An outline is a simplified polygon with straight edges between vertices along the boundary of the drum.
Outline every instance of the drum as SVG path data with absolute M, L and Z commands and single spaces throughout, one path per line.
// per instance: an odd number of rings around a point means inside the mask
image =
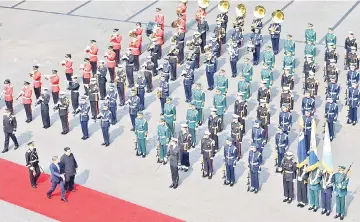
M 154 29 L 156 25 L 156 23 L 154 22 L 149 22 L 147 25 L 146 30 L 146 34 L 148 37 L 152 34 Z

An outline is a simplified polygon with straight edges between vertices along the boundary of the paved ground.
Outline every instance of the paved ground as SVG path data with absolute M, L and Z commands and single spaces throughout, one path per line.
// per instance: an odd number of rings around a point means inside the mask
M 261 173 L 261 192 L 256 196 L 246 192 L 246 181 L 247 169 L 246 159 L 241 160 L 236 169 L 237 184 L 232 188 L 222 186 L 221 156 L 215 158 L 215 175 L 212 181 L 201 179 L 199 145 L 191 154 L 191 171 L 180 175 L 181 186 L 175 191 L 167 188 L 170 183 L 170 171 L 168 166 L 157 167 L 155 146 L 156 128 L 159 117 L 160 104 L 153 93 L 146 96 L 146 117 L 150 126 L 148 146 L 149 154 L 145 160 L 135 157 L 132 142 L 133 134 L 130 130 L 130 120 L 125 109 L 119 109 L 118 114 L 120 122 L 110 130 L 112 143 L 108 148 L 101 147 L 102 135 L 98 123 L 90 123 L 91 138 L 85 142 L 80 139 L 81 133 L 78 118 L 70 118 L 71 133 L 66 136 L 60 135 L 61 127 L 57 113 L 51 113 L 53 127 L 43 131 L 39 108 L 34 109 L 35 120 L 30 124 L 25 123 L 25 114 L 21 104 L 15 103 L 16 114 L 19 124 L 17 135 L 21 144 L 34 140 L 37 145 L 43 167 L 47 168 L 51 158 L 55 154 L 61 155 L 64 146 L 70 146 L 75 154 L 79 164 L 79 174 L 76 179 L 77 183 L 173 216 L 189 221 L 239 221 L 238 216 L 245 220 L 266 219 L 273 221 L 287 220 L 291 217 L 293 221 L 325 219 L 318 214 L 298 209 L 295 205 L 282 204 L 282 187 L 281 176 L 274 173 L 273 161 L 274 149 L 274 135 L 279 112 L 280 82 L 280 72 L 283 56 L 281 52 L 276 59 L 275 83 L 272 89 L 272 123 L 270 127 L 271 140 L 264 152 L 266 159 L 264 169 Z M 0 82 L 10 77 L 15 86 L 15 93 L 20 91 L 23 81 L 29 78 L 28 73 L 35 61 L 41 64 L 41 72 L 48 74 L 55 68 L 62 70 L 58 63 L 65 53 L 72 53 L 77 68 L 84 57 L 84 49 L 90 39 L 96 39 L 100 48 L 100 56 L 104 53 L 114 26 L 120 28 L 126 43 L 128 31 L 134 28 L 137 21 L 147 22 L 153 19 L 153 15 L 156 7 L 163 8 L 168 26 L 176 19 L 175 10 L 176 2 L 163 1 L 147 2 L 143 1 L 99 2 L 79 2 L 71 1 L 61 2 L 1 1 L 0 6 L 1 39 L 0 68 Z M 283 8 L 285 15 L 282 37 L 291 32 L 296 42 L 298 64 L 295 91 L 296 99 L 294 115 L 296 121 L 300 111 L 302 94 L 301 72 L 303 60 L 304 32 L 308 22 L 312 22 L 317 33 L 319 44 L 317 45 L 319 70 L 316 75 L 320 82 L 319 95 L 316 99 L 317 108 L 319 152 L 321 156 L 325 85 L 322 81 L 324 38 L 328 27 L 334 27 L 338 38 L 339 65 L 342 70 L 343 52 L 343 44 L 348 31 L 354 31 L 356 36 L 360 39 L 360 30 L 357 25 L 360 9 L 357 2 L 299 2 L 295 1 L 261 2 L 247 2 L 248 15 L 246 19 L 247 34 L 252 18 L 252 11 L 256 5 L 261 4 L 267 8 L 265 31 L 265 45 L 271 44 L 266 31 L 272 11 Z M 334 165 L 355 162 L 349 186 L 348 209 L 347 221 L 360 221 L 360 213 L 356 211 L 360 206 L 358 190 L 360 186 L 359 166 L 358 162 L 360 142 L 354 137 L 359 136 L 360 128 L 346 125 L 346 110 L 342 109 L 336 130 L 337 136 L 333 143 Z M 171 94 L 178 106 L 178 125 L 185 120 L 185 112 L 180 112 L 186 108 L 182 80 L 171 83 Z M 251 124 L 255 116 L 256 102 L 254 93 L 249 103 L 250 114 L 247 120 L 247 134 L 244 140 L 244 152 L 248 150 Z M 16 216 L 21 209 L 13 208 L 2 203 L 9 211 L 5 216 L 5 221 L 40 221 L 36 217 L 24 215 L 23 219 Z M 23 164 L 26 145 L 15 151 L 11 150 L 0 157 Z M 237 80 L 230 82 L 230 95 L 228 99 L 231 111 L 235 98 Z M 214 2 L 207 17 L 212 29 L 218 12 Z M 296 152 L 298 127 L 295 123 L 290 136 L 292 142 L 291 149 Z M 220 136 L 221 142 L 228 135 L 232 112 L 227 112 L 225 119 L 227 128 Z M 205 116 L 208 116 L 214 92 L 206 92 Z M 205 84 L 204 66 L 195 72 L 197 81 Z M 220 66 L 230 72 L 228 57 L 225 53 L 220 60 Z M 258 89 L 260 67 L 256 67 L 252 92 Z M 187 17 L 192 18 L 197 7 L 197 2 L 190 2 Z M 229 28 L 236 15 L 233 6 L 229 12 L 230 19 Z M 346 72 L 342 71 L 339 83 L 344 87 Z M 198 129 L 198 140 L 202 137 L 205 127 Z M 166 37 L 169 38 L 173 29 L 166 27 Z M 170 43 L 165 42 L 165 53 Z M 242 55 L 246 54 L 246 49 L 242 49 Z M 2 100 L 0 105 L 3 110 L 4 104 Z M 344 90 L 340 98 L 344 100 Z

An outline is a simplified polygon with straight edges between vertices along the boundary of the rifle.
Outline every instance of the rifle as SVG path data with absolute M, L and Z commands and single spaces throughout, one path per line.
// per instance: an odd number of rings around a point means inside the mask
M 247 192 L 249 192 L 251 188 L 250 179 L 250 168 L 247 176 Z
M 347 176 L 354 162 L 353 161 L 346 171 L 341 182 L 342 184 L 347 178 Z
M 157 153 L 156 154 L 157 159 L 157 163 L 160 163 L 160 142 L 158 142 L 156 148 Z
M 138 148 L 138 143 L 136 137 L 134 140 L 134 144 L 136 152 L 137 152 Z
M 201 170 L 203 173 L 204 169 L 204 161 L 202 156 L 201 158 Z

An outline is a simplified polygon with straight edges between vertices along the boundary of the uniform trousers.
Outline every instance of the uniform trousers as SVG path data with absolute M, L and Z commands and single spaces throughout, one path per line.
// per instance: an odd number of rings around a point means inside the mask
M 212 175 L 213 170 L 213 166 L 212 159 L 208 158 L 203 158 L 203 167 L 204 173 L 207 177 L 208 176 Z
M 147 92 L 151 92 L 153 87 L 152 80 L 152 76 L 150 71 L 148 72 L 146 72 L 145 75 L 145 80 L 146 84 Z
M 113 50 L 115 53 L 115 59 L 116 65 L 120 64 L 120 49 L 113 49 Z
M 200 46 L 201 50 L 201 53 L 205 53 L 204 48 L 206 44 L 206 32 L 203 33 L 202 32 L 200 36 L 202 41 L 201 42 Z
M 115 79 L 115 67 L 111 68 L 108 68 L 109 73 L 110 77 L 111 84 L 112 83 L 113 83 Z
M 345 196 L 343 197 L 336 196 L 336 213 L 338 214 L 345 215 Z
M 13 101 L 5 101 L 6 107 L 6 108 L 10 110 L 12 114 L 14 114 L 13 103 Z
M 93 77 L 97 72 L 97 61 L 90 61 L 92 72 Z
M 315 190 L 309 189 L 309 192 L 310 206 L 316 207 L 314 208 L 319 208 L 319 190 Z
M 92 116 L 93 118 L 97 118 L 98 114 L 98 101 L 90 101 L 90 105 Z
M 177 185 L 179 181 L 179 173 L 178 166 L 173 164 L 170 164 L 170 166 L 172 181 L 173 185 Z
M 321 205 L 323 209 L 330 212 L 331 210 L 332 195 L 332 191 L 331 190 L 327 191 L 322 189 L 321 192 Z
M 40 177 L 41 171 L 40 173 L 40 168 L 38 164 L 34 164 L 33 167 L 35 169 L 31 170 L 29 167 L 29 172 L 30 182 L 32 186 L 36 186 L 38 178 Z
M 8 133 L 4 132 L 5 136 L 4 149 L 4 150 L 8 150 L 9 144 L 9 138 L 11 138 L 15 145 L 15 146 L 19 146 L 17 139 L 14 133 Z
M 160 98 L 161 108 L 161 114 L 165 113 L 164 112 L 164 106 L 166 102 L 166 98 Z
M 284 197 L 289 198 L 294 198 L 294 185 L 293 181 L 289 181 L 283 180 L 283 181 Z
M 255 171 L 251 171 L 250 176 L 251 176 L 250 180 L 251 178 L 251 187 L 257 190 L 259 190 L 259 173 L 256 169 Z
M 212 72 L 206 71 L 206 74 L 208 86 L 211 90 L 212 89 L 214 88 L 214 72 Z
M 79 93 L 77 92 L 71 92 L 71 102 L 73 110 L 74 112 L 79 106 Z
M 310 148 L 311 135 L 310 131 L 307 135 L 304 135 L 305 143 L 305 147 L 307 152 L 309 152 Z
M 237 75 L 237 60 L 230 60 L 230 64 L 232 73 L 232 77 L 236 77 Z
M 27 121 L 32 121 L 32 113 L 31 104 L 24 104 L 23 103 L 26 114 Z
M 99 89 L 100 99 L 103 100 L 105 99 L 106 95 L 106 84 L 105 82 L 101 82 L 100 84 L 99 82 Z
M 134 70 L 134 66 L 132 65 L 130 66 L 126 66 L 126 74 L 128 82 L 128 84 L 130 88 L 134 87 L 134 76 L 133 74 Z
M 68 82 L 68 86 L 71 86 L 72 84 L 72 77 L 73 73 L 65 73 L 66 77 L 66 79 Z
M 330 137 L 334 137 L 334 122 L 332 121 L 327 121 L 328 125 L 329 133 Z
M 86 121 L 80 121 L 82 131 L 83 135 L 83 137 L 87 138 L 89 137 L 88 128 L 88 120 L 84 120 Z
M 239 160 L 242 156 L 241 147 L 241 141 L 239 140 L 234 140 L 233 142 L 234 146 L 238 149 L 238 158 Z
M 161 144 L 160 147 L 159 154 L 159 158 L 162 162 L 166 156 L 167 152 L 167 145 L 165 144 Z
M 114 106 L 110 106 L 109 109 L 112 115 L 111 122 L 113 125 L 116 124 L 117 120 L 117 110 L 116 103 Z
M 179 64 L 183 63 L 184 57 L 184 44 L 183 44 L 179 46 L 178 45 L 179 52 L 177 58 L 178 56 L 178 62 Z
M 137 114 L 136 113 L 134 114 L 129 114 L 130 116 L 131 121 L 133 129 L 135 129 L 135 121 Z
M 89 88 L 88 87 L 90 82 L 90 78 L 81 78 L 83 79 L 83 83 L 85 92 L 85 95 L 88 95 Z
M 117 90 L 118 92 L 120 105 L 124 105 L 125 103 L 125 84 L 123 83 L 118 83 L 117 88 Z
M 103 136 L 104 142 L 106 145 L 110 144 L 109 128 L 109 126 L 103 126 L 101 127 Z
M 277 55 L 279 51 L 279 38 L 271 38 L 272 46 L 274 54 Z
M 278 151 L 277 154 L 278 155 L 277 160 L 277 167 L 281 167 L 281 164 L 284 157 L 284 153 Z
M 139 55 L 134 55 L 134 71 L 138 71 L 140 67 Z
M 189 128 L 189 132 L 191 135 L 191 142 L 192 146 L 195 146 L 196 144 L 196 129 L 194 128 Z
M 181 166 L 186 168 L 190 167 L 189 152 L 184 150 L 181 150 L 180 152 L 180 156 Z
M 308 203 L 308 195 L 307 184 L 302 181 L 297 181 L 297 198 L 298 202 L 306 204 Z
M 55 190 L 58 184 L 60 187 L 61 193 L 61 197 L 62 199 L 66 199 L 66 195 L 65 197 L 66 191 L 64 187 L 64 181 L 61 179 L 59 183 L 52 182 L 52 185 L 50 189 L 47 193 L 47 195 L 51 196 L 51 195 Z
M 67 190 L 71 191 L 74 190 L 74 186 L 75 182 L 74 183 L 75 175 L 70 175 L 66 173 L 65 174 L 65 178 L 64 189 Z
M 226 181 L 227 183 L 231 183 L 234 184 L 235 182 L 235 168 L 233 164 L 226 164 Z
M 198 114 L 197 117 L 198 115 L 199 125 L 201 125 L 203 123 L 204 119 L 203 112 L 203 108 L 196 108 L 197 112 L 198 110 Z
M 260 51 L 261 45 L 259 44 L 260 45 L 255 45 L 255 48 L 253 54 L 253 61 L 254 65 L 257 65 L 259 63 L 260 55 Z
M 195 64 L 195 69 L 198 69 L 200 66 L 200 53 L 195 53 L 195 62 L 194 60 Z
M 213 133 L 211 133 L 210 136 L 211 139 L 214 140 L 215 144 L 215 147 L 214 148 L 216 152 L 217 152 L 219 148 L 218 141 L 218 135 Z
M 139 87 L 138 92 L 138 96 L 140 100 L 140 105 L 139 110 L 143 111 L 145 108 L 145 90 L 144 88 L 140 89 Z
M 46 128 L 50 127 L 50 122 L 49 107 L 47 104 L 45 108 L 44 106 L 41 110 L 41 115 L 42 119 L 43 127 Z
M 54 104 L 55 105 L 58 103 L 59 99 L 59 92 L 52 92 L 52 96 Z
M 350 107 L 349 110 L 348 116 L 349 120 L 353 122 L 357 122 L 357 107 Z
M 67 114 L 63 116 L 60 116 L 60 118 L 62 126 L 63 132 L 68 133 L 69 131 L 69 127 L 68 116 Z
M 176 80 L 177 76 L 177 66 L 176 62 L 170 62 L 169 65 L 170 63 L 171 71 L 171 80 Z
M 174 137 L 175 133 L 175 126 L 174 121 L 169 120 L 165 120 L 170 132 L 170 137 Z
M 192 85 L 185 85 L 184 83 L 184 88 L 186 100 L 186 102 L 190 102 L 192 97 Z
M 138 154 L 142 155 L 146 155 L 146 141 L 145 137 L 144 139 L 139 139 L 138 137 L 137 141 L 138 147 Z

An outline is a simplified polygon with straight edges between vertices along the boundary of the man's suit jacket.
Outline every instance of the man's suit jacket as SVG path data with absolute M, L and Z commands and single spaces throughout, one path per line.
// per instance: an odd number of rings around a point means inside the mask
M 50 166 L 51 176 L 51 181 L 55 183 L 60 183 L 61 179 L 62 180 L 60 172 L 60 168 L 59 164 L 57 167 L 56 164 L 52 163 Z

